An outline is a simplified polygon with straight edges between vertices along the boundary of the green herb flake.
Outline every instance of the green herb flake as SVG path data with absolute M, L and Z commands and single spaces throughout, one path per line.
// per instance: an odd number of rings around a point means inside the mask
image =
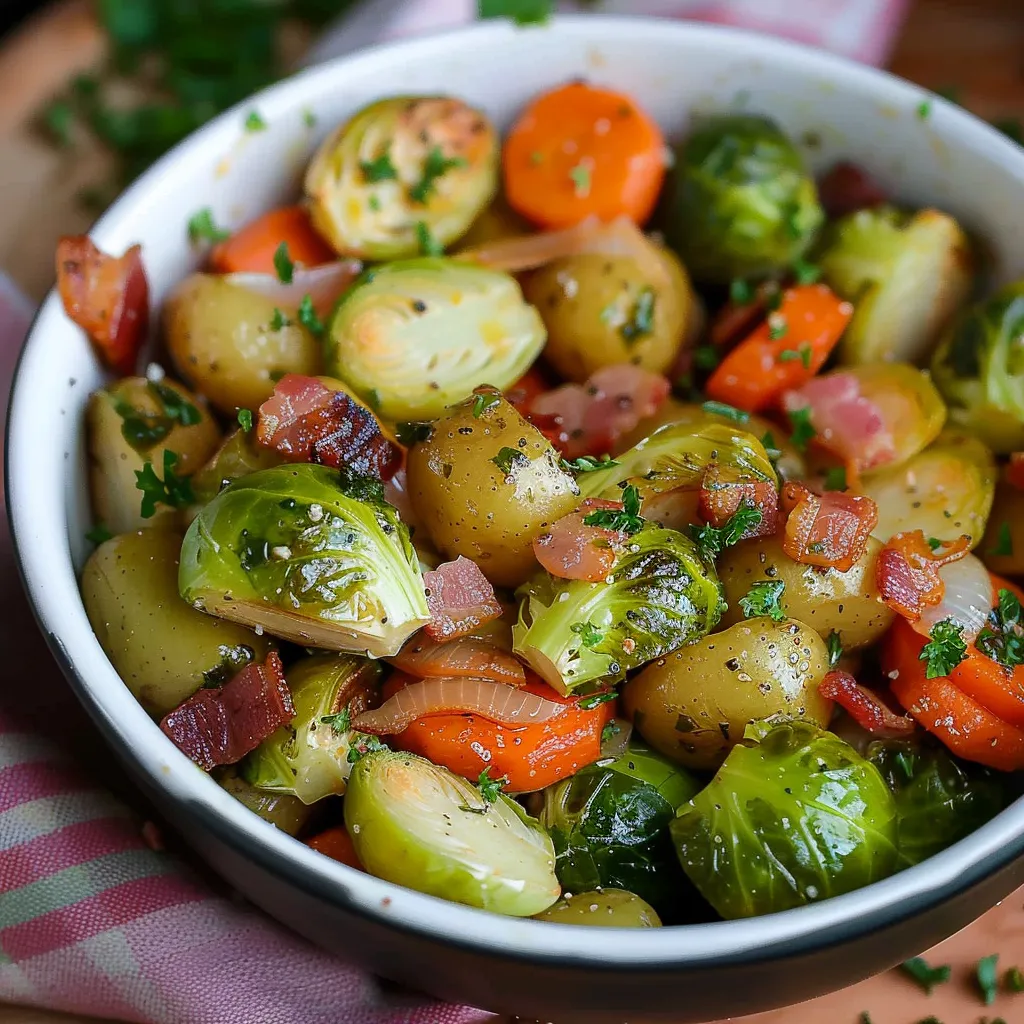
M 190 482 L 187 477 L 178 477 L 174 472 L 174 467 L 178 461 L 178 454 L 166 448 L 163 455 L 164 480 L 158 477 L 150 461 L 145 461 L 142 471 L 135 471 L 137 489 L 142 492 L 140 515 L 147 519 L 155 515 L 157 504 L 163 504 L 173 508 L 182 508 L 195 502 Z
M 918 118 L 923 121 L 929 119 L 932 111 L 932 102 L 929 100 L 924 100 L 916 107 L 916 114 Z
M 816 436 L 816 432 L 811 422 L 811 412 L 809 407 L 792 410 L 787 413 L 792 429 L 791 442 L 796 449 L 802 452 L 806 452 L 810 441 Z
M 229 238 L 230 232 L 219 228 L 216 224 L 210 207 L 205 207 L 192 215 L 187 224 L 187 231 L 190 242 L 195 245 L 205 242 L 216 244 Z
M 98 523 L 93 528 L 86 532 L 85 537 L 87 541 L 97 546 L 102 544 L 114 536 L 112 532 L 102 523 Z
M 158 381 L 148 381 L 147 388 L 161 406 L 163 416 L 183 426 L 191 426 L 199 424 L 202 418 L 198 408 L 169 386 Z
M 737 278 L 731 281 L 729 287 L 729 293 L 730 301 L 737 305 L 748 305 L 753 299 L 754 294 L 751 286 L 747 281 Z
M 478 777 L 477 785 L 484 800 L 488 804 L 496 802 L 504 786 L 508 784 L 509 780 L 507 776 L 491 779 L 489 775 L 490 768 L 484 768 Z
M 570 169 L 569 176 L 572 181 L 574 189 L 574 193 L 577 198 L 585 198 L 589 196 L 591 189 L 591 168 L 587 165 L 581 162 Z
M 980 959 L 976 966 L 976 981 L 985 1005 L 989 1006 L 993 1004 L 998 993 L 998 971 L 997 967 L 999 954 L 992 954 Z
M 580 698 L 577 706 L 580 710 L 589 711 L 616 698 L 617 694 L 615 690 L 608 690 L 602 692 L 591 694 Z
M 601 643 L 604 637 L 603 633 L 588 621 L 573 623 L 570 627 L 571 632 L 576 634 L 580 637 L 580 641 L 583 646 L 593 649 Z
M 288 244 L 283 240 L 277 248 L 273 257 L 273 262 L 277 276 L 280 282 L 287 284 L 292 284 L 294 276 L 294 264 L 290 257 Z
M 701 407 L 706 414 L 722 416 L 740 424 L 746 424 L 750 418 L 750 413 L 725 403 L 710 400 L 704 402 Z
M 929 537 L 927 541 L 931 550 L 936 551 L 943 546 L 943 541 L 937 538 L 933 537 Z
M 936 985 L 947 983 L 950 979 L 952 971 L 950 964 L 932 967 L 921 957 L 916 957 L 905 961 L 900 968 L 921 987 L 929 996 Z
M 430 230 L 428 225 L 423 221 L 418 221 L 415 227 L 417 238 L 421 253 L 426 256 L 434 257 L 443 255 L 444 251 L 444 247 L 433 235 Z
M 923 646 L 918 659 L 926 662 L 926 678 L 931 679 L 946 676 L 966 658 L 966 644 L 963 638 L 963 627 L 951 619 L 947 618 L 936 623 L 929 634 L 931 640 Z
M 768 318 L 768 331 L 770 340 L 780 340 L 786 337 L 788 333 L 788 323 L 785 318 L 780 314 L 771 314 Z
M 586 473 L 614 467 L 620 464 L 617 460 L 612 459 L 610 455 L 605 454 L 599 457 L 583 455 L 573 460 L 562 459 L 560 464 L 563 469 L 577 473 Z
M 645 520 L 639 515 L 642 501 L 638 489 L 633 485 L 628 485 L 623 489 L 622 500 L 622 509 L 599 509 L 584 516 L 583 523 L 589 526 L 594 526 L 631 535 L 639 531 L 645 525 Z
M 843 655 L 843 648 L 840 635 L 837 631 L 832 630 L 826 639 L 826 645 L 828 656 L 830 669 L 835 668 Z
M 265 131 L 268 126 L 266 121 L 258 111 L 252 110 L 247 116 L 244 125 L 246 131 L 250 133 L 255 133 Z
M 1004 667 L 1011 670 L 1024 663 L 1024 629 L 1021 622 L 1024 617 L 1020 602 L 1013 592 L 1005 588 L 998 590 L 996 607 L 990 612 L 987 622 L 974 642 L 980 652 Z
M 329 725 L 333 733 L 340 735 L 347 733 L 351 727 L 351 718 L 349 709 L 346 707 L 335 713 L 321 716 L 320 722 Z
M 395 435 L 401 445 L 407 448 L 430 439 L 433 434 L 434 427 L 428 422 L 409 421 L 396 424 L 395 429 Z
M 482 414 L 499 404 L 502 396 L 496 392 L 486 391 L 475 393 L 473 401 L 472 415 L 476 418 L 480 418 Z
M 251 431 L 253 426 L 253 415 L 252 411 L 246 408 L 240 408 L 237 414 L 237 421 L 242 430 L 247 433 Z
M 529 161 L 532 166 L 538 166 L 544 162 L 544 154 L 538 151 L 534 151 L 529 154 Z
M 380 198 L 376 194 L 370 195 L 367 201 L 367 206 L 371 212 L 378 212 L 381 210 L 382 206 Z
M 806 370 L 810 370 L 813 353 L 811 345 L 805 342 L 800 345 L 798 349 L 785 349 L 780 352 L 777 358 L 779 362 L 791 362 L 799 360 Z
M 602 730 L 601 737 L 601 745 L 602 749 L 607 748 L 612 742 L 621 732 L 622 728 L 618 721 L 614 719 L 607 723 Z
M 529 458 L 523 452 L 516 448 L 505 446 L 490 460 L 506 478 L 512 474 L 513 470 L 529 464 Z
M 760 581 L 753 583 L 745 596 L 738 601 L 745 617 L 769 616 L 773 621 L 781 621 L 786 618 L 786 614 L 779 603 L 785 589 L 785 580 L 777 579 Z
M 868 1011 L 861 1011 L 858 1020 L 858 1024 L 873 1024 L 871 1017 Z
M 700 345 L 694 350 L 693 359 L 693 363 L 696 368 L 703 370 L 712 370 L 716 368 L 720 361 L 720 356 L 718 351 L 713 345 Z
M 303 111 L 303 122 L 306 127 L 311 129 L 315 127 L 317 123 L 317 117 L 313 110 L 307 107 Z
M 390 749 L 375 736 L 361 733 L 357 733 L 352 739 L 347 756 L 348 763 L 356 763 L 369 753 Z
M 699 526 L 690 524 L 690 534 L 705 558 L 711 560 L 727 547 L 735 545 L 746 534 L 760 524 L 764 513 L 747 499 L 737 510 L 720 528 L 707 524 Z
M 1013 966 L 1006 971 L 1003 976 L 1003 985 L 1009 992 L 1018 993 L 1024 992 L 1024 974 L 1019 967 Z
M 553 0 L 478 0 L 478 17 L 483 19 L 508 17 L 519 25 L 545 24 L 553 14 Z
M 773 463 L 781 457 L 782 452 L 779 447 L 772 431 L 768 430 L 761 438 L 760 441 L 766 452 L 769 458 Z
M 656 298 L 654 290 L 648 287 L 640 292 L 634 304 L 629 318 L 619 329 L 619 333 L 627 343 L 632 343 L 642 337 L 650 335 L 654 328 L 654 318 Z
M 397 170 L 392 162 L 389 150 L 387 150 L 371 161 L 360 161 L 360 168 L 365 182 L 370 184 L 386 180 L 397 180 L 398 176 Z
M 817 265 L 799 258 L 792 265 L 793 274 L 797 283 L 801 285 L 808 285 L 816 283 L 820 280 L 822 273 L 821 268 Z
M 322 339 L 326 331 L 326 325 L 319 317 L 314 307 L 311 295 L 307 293 L 303 298 L 298 309 L 298 320 L 316 339 Z
M 450 170 L 467 165 L 467 161 L 461 157 L 446 158 L 439 146 L 435 146 L 428 152 L 424 165 L 421 180 L 411 187 L 408 192 L 409 197 L 413 202 L 424 205 L 428 202 L 432 193 L 436 191 L 436 181 Z
M 1014 551 L 1011 529 L 1009 522 L 1002 521 L 998 529 L 996 541 L 989 551 L 990 555 L 1008 557 L 1013 555 Z
M 275 307 L 269 326 L 272 331 L 279 331 L 291 325 L 291 321 L 280 309 Z
M 826 491 L 844 491 L 848 489 L 847 472 L 845 467 L 840 466 L 828 468 L 825 474 L 824 485 Z

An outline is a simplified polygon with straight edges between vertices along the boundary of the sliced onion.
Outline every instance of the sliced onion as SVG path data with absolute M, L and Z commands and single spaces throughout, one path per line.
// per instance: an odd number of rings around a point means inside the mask
M 569 705 L 550 700 L 524 690 L 493 681 L 467 678 L 432 678 L 407 685 L 376 709 L 362 713 L 351 723 L 354 730 L 379 735 L 390 735 L 402 732 L 418 719 L 428 715 L 448 713 L 473 713 L 503 725 L 518 726 L 543 723 L 564 712 Z
M 950 618 L 963 628 L 964 641 L 973 642 L 983 627 L 994 603 L 994 597 L 991 579 L 983 563 L 974 555 L 968 554 L 958 560 L 939 568 L 939 575 L 945 586 L 944 597 L 939 604 L 923 608 L 919 619 L 912 623 L 913 629 L 927 636 L 937 622 Z
M 525 667 L 507 650 L 502 649 L 498 643 L 469 636 L 446 642 L 434 641 L 421 632 L 413 636 L 396 655 L 386 660 L 402 671 L 420 678 L 443 677 L 472 677 L 518 686 L 526 683 Z
M 340 260 L 309 269 L 296 265 L 291 283 L 283 283 L 276 275 L 247 272 L 232 273 L 224 278 L 231 284 L 239 286 L 268 298 L 284 309 L 297 310 L 306 295 L 310 295 L 318 316 L 325 317 L 330 314 L 337 300 L 362 270 L 362 264 L 354 260 Z

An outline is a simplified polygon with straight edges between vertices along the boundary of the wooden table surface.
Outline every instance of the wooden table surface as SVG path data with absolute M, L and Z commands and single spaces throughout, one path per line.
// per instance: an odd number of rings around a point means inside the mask
M 86 229 L 90 217 L 76 205 L 75 195 L 103 169 L 101 153 L 58 153 L 35 135 L 31 116 L 76 72 L 92 66 L 103 54 L 103 41 L 86 0 L 68 0 L 36 18 L 0 46 L 0 264 L 31 296 L 40 297 L 51 284 L 53 246 L 59 234 Z M 914 0 L 890 65 L 897 74 L 934 89 L 956 88 L 958 101 L 985 118 L 1024 117 L 1024 0 Z M 748 1019 L 748 1024 L 854 1024 L 860 1011 L 869 1009 L 874 1024 L 908 1024 L 937 1013 L 948 1024 L 975 1024 L 987 1013 L 1003 1017 L 1007 1024 L 1024 1024 L 1024 995 L 986 1011 L 971 992 L 967 977 L 976 958 L 999 950 L 1008 965 L 1024 962 L 1024 889 L 968 929 L 944 943 L 936 955 L 955 966 L 955 982 L 929 1000 L 917 995 L 907 983 L 892 974 L 800 1007 Z M 81 1018 L 0 1005 L 0 1024 L 98 1024 Z

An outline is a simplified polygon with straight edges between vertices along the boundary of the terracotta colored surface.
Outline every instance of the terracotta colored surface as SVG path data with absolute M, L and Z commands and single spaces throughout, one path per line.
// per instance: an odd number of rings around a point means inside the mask
M 41 296 L 52 281 L 52 248 L 59 233 L 86 229 L 90 217 L 74 202 L 77 192 L 103 171 L 104 159 L 101 153 L 56 153 L 32 130 L 32 114 L 71 75 L 94 64 L 102 55 L 102 40 L 84 0 L 69 0 L 31 23 L 0 46 L 0 263 L 32 296 Z M 974 966 L 980 957 L 999 951 L 1003 968 L 1024 963 L 1024 888 L 960 933 L 926 954 L 932 964 L 950 963 L 954 979 L 929 997 L 896 971 L 801 1006 L 736 1020 L 732 1024 L 860 1024 L 858 1015 L 867 1010 L 872 1024 L 917 1024 L 932 1015 L 944 1024 L 979 1024 L 986 1016 L 991 1024 L 1000 1016 L 1008 1024 L 1024 1024 L 1024 995 L 1001 995 L 994 1006 L 985 1008 L 972 984 Z M 960 101 L 985 117 L 1024 116 L 1024 2 L 1020 0 L 916 0 L 891 64 L 896 73 L 933 88 L 958 87 Z M 0 1024 L 88 1024 L 80 1018 L 0 1006 Z

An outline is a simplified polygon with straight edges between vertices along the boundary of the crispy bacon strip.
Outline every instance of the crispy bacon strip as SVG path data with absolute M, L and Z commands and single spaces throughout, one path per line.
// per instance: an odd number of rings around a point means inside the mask
M 819 198 L 829 218 L 839 217 L 858 210 L 874 207 L 886 202 L 887 195 L 880 185 L 862 168 L 850 162 L 843 161 L 836 164 L 823 176 L 819 183 Z
M 751 503 L 762 512 L 761 522 L 745 531 L 741 539 L 755 538 L 773 535 L 777 531 L 779 518 L 778 493 L 772 482 L 746 478 L 737 470 L 712 463 L 705 471 L 700 490 L 699 501 L 699 513 L 705 522 L 717 528 L 722 527 L 736 512 L 745 501 Z
M 401 466 L 401 450 L 383 436 L 377 421 L 371 412 L 344 392 L 331 390 L 316 378 L 289 373 L 278 382 L 272 395 L 258 410 L 256 437 L 260 444 L 275 451 L 289 462 L 313 462 L 336 468 L 346 466 L 357 473 L 389 480 Z
M 546 533 L 539 535 L 533 542 L 534 553 L 540 565 L 555 577 L 596 582 L 605 579 L 614 567 L 618 552 L 628 536 L 623 532 L 585 524 L 584 517 L 600 509 L 622 509 L 622 503 L 603 499 L 586 499 L 578 510 L 554 522 Z
M 499 618 L 502 613 L 502 606 L 497 600 L 492 586 L 474 561 L 460 555 L 456 560 L 439 564 L 436 570 L 427 571 L 423 574 L 431 620 L 423 629 L 433 640 L 450 640 L 467 635 L 481 625 Z
M 909 736 L 915 729 L 914 720 L 907 716 L 897 714 L 886 705 L 879 695 L 858 683 L 852 675 L 842 670 L 831 670 L 819 685 L 819 694 L 838 703 L 860 726 L 872 734 L 890 738 Z
M 120 258 L 107 255 L 97 248 L 87 235 L 62 237 L 58 243 L 56 257 L 57 285 L 67 316 L 86 332 L 105 365 L 122 375 L 131 375 L 135 370 L 138 357 L 146 336 L 149 314 L 149 287 L 138 244 L 132 247 Z
M 911 622 L 919 619 L 924 608 L 940 604 L 945 597 L 945 585 L 938 570 L 944 566 L 965 557 L 970 551 L 970 538 L 965 535 L 955 541 L 945 542 L 933 551 L 921 529 L 893 535 L 879 554 L 875 569 L 876 583 L 881 597 L 888 606 Z
M 176 746 L 202 768 L 208 771 L 217 766 L 237 762 L 277 729 L 291 720 L 295 712 L 278 653 L 271 650 L 263 664 L 250 663 L 222 687 L 199 690 L 163 719 L 159 726 Z
M 842 572 L 848 571 L 863 554 L 869 537 L 878 520 L 877 506 L 871 498 L 832 491 L 819 496 L 800 483 L 788 482 L 783 487 L 781 498 L 783 510 L 787 515 L 782 548 L 790 557 L 801 563 L 835 569 Z

